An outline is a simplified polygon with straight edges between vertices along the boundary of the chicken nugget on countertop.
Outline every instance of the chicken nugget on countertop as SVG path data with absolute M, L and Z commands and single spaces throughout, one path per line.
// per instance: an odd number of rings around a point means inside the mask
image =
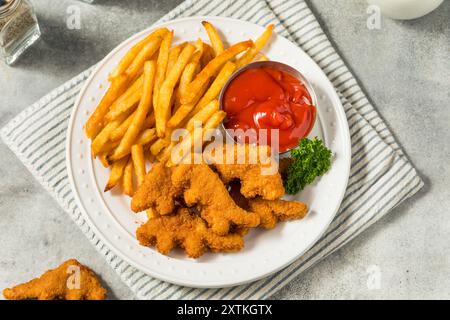
M 50 300 L 62 299 L 65 300 L 104 300 L 108 292 L 102 286 L 94 272 L 74 259 L 71 259 L 66 261 L 58 267 L 47 271 L 40 277 L 11 288 L 4 289 L 3 294 L 6 299 L 11 300 L 23 300 L 27 299 Z

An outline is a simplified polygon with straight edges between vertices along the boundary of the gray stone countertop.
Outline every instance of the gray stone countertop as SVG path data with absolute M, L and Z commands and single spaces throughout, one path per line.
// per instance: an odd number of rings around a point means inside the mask
M 276 299 L 385 299 L 450 298 L 450 96 L 450 1 L 445 1 L 439 9 L 423 18 L 411 21 L 395 21 L 383 17 L 380 30 L 370 30 L 366 27 L 367 5 L 364 0 L 310 0 L 308 2 L 331 38 L 384 118 L 426 183 L 423 189 L 345 247 L 301 275 L 272 297 Z M 42 39 L 28 51 L 13 68 L 0 63 L 0 126 L 51 90 L 100 60 L 121 41 L 146 27 L 180 3 L 180 0 L 161 1 L 155 0 L 97 0 L 94 6 L 71 0 L 30 0 L 35 6 L 43 34 Z M 28 280 L 72 257 L 86 263 L 99 273 L 111 291 L 110 298 L 133 299 L 133 294 L 91 245 L 80 230 L 4 144 L 0 144 L 0 289 Z M 66 25 L 68 6 L 77 5 L 81 11 L 81 30 L 69 30 Z M 380 278 L 379 287 L 369 285 L 375 269 Z

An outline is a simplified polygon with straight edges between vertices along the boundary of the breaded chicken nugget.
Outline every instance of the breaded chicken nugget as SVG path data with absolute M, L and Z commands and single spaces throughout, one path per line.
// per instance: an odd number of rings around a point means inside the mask
M 40 277 L 23 284 L 18 285 L 12 288 L 8 288 L 3 291 L 4 298 L 11 300 L 23 300 L 28 299 L 51 300 L 59 299 L 70 300 L 104 300 L 107 293 L 93 271 L 80 263 L 74 259 L 70 259 L 55 269 L 50 270 L 46 272 Z
M 208 165 L 202 164 L 195 164 L 193 165 L 178 165 L 174 170 L 172 174 L 172 184 L 179 186 L 184 190 L 183 195 L 184 200 L 187 206 L 196 206 L 201 216 L 208 224 L 215 233 L 219 235 L 224 235 L 228 233 L 231 226 L 246 227 L 256 227 L 261 222 L 257 214 L 245 211 L 234 202 L 224 184 L 219 177 Z
M 178 246 L 184 249 L 187 255 L 193 258 L 197 258 L 204 254 L 208 249 L 214 252 L 229 252 L 242 250 L 244 242 L 241 236 L 237 234 L 228 234 L 221 237 L 208 228 L 204 220 L 194 213 L 192 213 L 186 208 L 180 208 L 174 213 L 150 219 L 137 230 L 137 238 L 142 245 L 147 246 L 155 246 L 160 253 L 167 254 L 174 248 Z
M 281 176 L 277 170 L 269 170 L 269 167 L 277 164 L 275 160 L 263 164 L 261 158 L 270 156 L 270 148 L 265 146 L 261 147 L 249 145 L 242 145 L 236 144 L 232 147 L 231 158 L 225 144 L 222 150 L 216 151 L 225 153 L 222 163 L 211 159 L 211 165 L 216 169 L 224 183 L 228 183 L 236 179 L 240 180 L 241 184 L 241 194 L 248 198 L 253 198 L 259 196 L 268 200 L 273 200 L 282 197 L 285 193 Z
M 171 183 L 171 177 L 172 169 L 167 167 L 162 163 L 158 163 L 153 166 L 150 171 L 145 177 L 144 181 L 135 193 L 132 199 L 131 208 L 134 212 L 139 212 L 150 208 L 155 210 L 157 214 L 164 215 L 173 212 L 175 208 L 175 198 L 181 193 L 181 189 L 178 186 Z

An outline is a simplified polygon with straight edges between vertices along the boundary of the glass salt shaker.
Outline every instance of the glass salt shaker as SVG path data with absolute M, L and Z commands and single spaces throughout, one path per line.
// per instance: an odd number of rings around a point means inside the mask
M 41 34 L 37 20 L 32 6 L 28 0 L 0 0 L 0 57 L 9 65 L 14 63 L 21 54 L 39 38 Z

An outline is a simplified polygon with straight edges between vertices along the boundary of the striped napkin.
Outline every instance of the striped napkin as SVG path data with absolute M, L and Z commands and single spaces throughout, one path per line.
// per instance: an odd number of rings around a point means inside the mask
M 65 162 L 65 142 L 68 120 L 75 100 L 81 88 L 93 69 L 89 69 L 49 94 L 14 118 L 0 133 L 4 141 L 46 189 L 71 216 L 102 255 L 140 299 L 263 299 L 269 297 L 305 270 L 340 248 L 422 187 L 423 182 L 405 156 L 389 130 L 368 100 L 355 79 L 334 49 L 311 11 L 303 0 L 202 0 L 196 1 L 188 0 L 163 17 L 160 22 L 182 17 L 203 15 L 226 16 L 249 21 L 264 26 L 270 23 L 275 23 L 275 31 L 297 44 L 314 59 L 327 75 L 339 94 L 343 103 L 350 128 L 352 147 L 352 165 L 348 187 L 340 210 L 324 236 L 301 258 L 283 270 L 271 276 L 253 283 L 230 288 L 210 289 L 199 289 L 177 286 L 153 278 L 134 268 L 118 257 L 99 239 L 83 218 L 77 206 L 68 180 Z

